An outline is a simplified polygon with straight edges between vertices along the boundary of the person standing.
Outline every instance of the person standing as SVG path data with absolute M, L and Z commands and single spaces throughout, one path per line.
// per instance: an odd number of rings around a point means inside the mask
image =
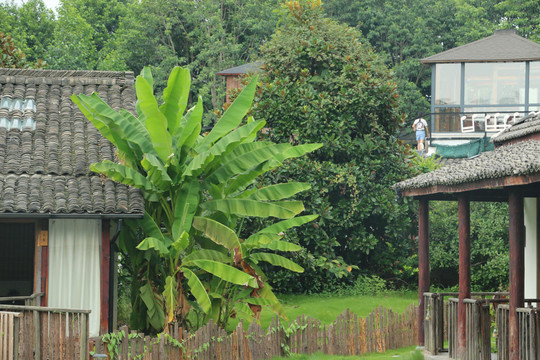
M 424 120 L 420 114 L 419 118 L 415 119 L 415 120 L 412 126 L 414 131 L 415 131 L 417 144 L 417 150 L 424 150 L 425 148 L 425 139 L 430 136 L 429 135 L 427 123 L 425 119 Z

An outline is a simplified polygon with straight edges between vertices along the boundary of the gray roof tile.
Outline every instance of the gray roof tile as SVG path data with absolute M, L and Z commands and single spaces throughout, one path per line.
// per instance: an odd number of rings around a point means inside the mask
M 506 129 L 497 136 L 492 138 L 493 142 L 498 145 L 508 141 L 520 138 L 531 134 L 540 133 L 540 112 L 531 114 L 520 119 L 514 124 L 510 127 Z
M 490 179 L 499 179 L 511 176 L 523 176 L 535 174 L 540 174 L 540 140 L 529 140 L 499 147 L 492 151 L 482 153 L 475 157 L 461 160 L 438 169 L 401 182 L 394 185 L 394 189 L 399 192 L 409 189 L 417 189 L 426 188 L 434 186 L 450 186 Z
M 441 63 L 464 62 L 510 61 L 540 60 L 540 45 L 532 41 L 519 36 L 514 30 L 497 30 L 493 35 L 440 53 L 428 57 L 421 60 L 422 63 Z
M 107 159 L 115 161 L 115 149 L 84 116 L 70 98 L 72 94 L 98 92 L 101 98 L 116 109 L 123 108 L 133 112 L 135 103 L 132 73 L 114 72 L 0 69 L 0 99 L 9 98 L 14 105 L 10 108 L 0 106 L 0 214 L 8 213 L 99 214 L 141 214 L 143 210 L 143 198 L 138 190 L 105 179 L 89 170 L 89 164 Z M 8 119 L 8 126 L 2 126 L 2 118 Z

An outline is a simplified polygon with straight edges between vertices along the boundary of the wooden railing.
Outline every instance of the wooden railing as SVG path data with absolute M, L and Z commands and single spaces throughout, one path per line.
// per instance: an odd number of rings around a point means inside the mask
M 19 333 L 19 322 L 22 315 L 21 313 L 11 312 L 0 312 L 0 360 L 18 360 L 18 349 L 19 343 L 18 339 Z
M 449 356 L 452 360 L 457 358 L 458 334 L 458 316 L 459 298 L 449 298 L 448 303 L 448 336 Z
M 424 293 L 424 331 L 425 349 L 433 355 L 446 351 L 444 344 L 445 340 L 449 340 L 449 346 L 448 350 L 451 356 L 457 356 L 457 300 L 449 301 L 445 301 L 445 297 L 458 297 L 458 292 L 442 292 L 440 293 Z M 501 300 L 501 298 L 509 296 L 509 292 L 474 292 L 470 294 L 476 299 L 492 303 L 496 303 L 508 301 L 507 299 Z M 454 308 L 450 309 L 453 303 Z
M 88 351 L 88 318 L 90 311 L 86 310 L 61 309 L 32 306 L 0 305 L 0 314 L 12 312 L 20 313 L 18 328 L 13 329 L 18 333 L 18 345 L 17 352 L 19 360 L 64 359 L 79 359 L 84 360 L 89 358 Z
M 425 349 L 433 355 L 437 355 L 443 349 L 444 343 L 444 296 L 439 293 L 424 293 L 424 343 Z
M 520 359 L 525 360 L 536 360 L 540 358 L 540 349 L 537 348 L 540 346 L 540 309 L 536 308 L 518 308 L 516 310 L 518 318 L 519 340 L 519 349 Z
M 496 312 L 497 346 L 498 360 L 508 360 L 509 358 L 509 309 L 509 305 L 505 304 L 497 306 Z
M 489 300 L 484 300 L 464 299 L 464 302 L 466 314 L 466 341 L 465 345 L 466 359 L 471 360 L 491 360 L 491 326 L 490 305 Z
M 27 296 L 18 296 L 4 297 L 0 297 L 0 304 L 11 305 L 13 305 L 19 302 L 24 302 L 25 307 L 26 306 L 40 306 L 40 299 L 44 294 L 45 293 L 41 292 L 39 293 L 35 293 L 31 295 Z

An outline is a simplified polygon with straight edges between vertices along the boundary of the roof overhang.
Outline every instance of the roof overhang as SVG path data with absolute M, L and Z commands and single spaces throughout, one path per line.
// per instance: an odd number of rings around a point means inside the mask
M 60 214 L 48 213 L 0 213 L 0 219 L 66 219 L 140 219 L 144 218 L 144 214 L 117 214 L 95 213 L 72 213 L 66 214 L 58 213 Z
M 536 174 L 525 176 L 514 176 L 497 179 L 490 179 L 456 185 L 444 186 L 446 185 L 438 185 L 422 188 L 403 189 L 401 193 L 403 196 L 416 197 L 414 198 L 426 197 L 432 200 L 456 200 L 461 196 L 466 195 L 471 201 L 486 201 L 503 202 L 507 201 L 510 192 L 517 191 L 525 197 L 540 197 L 540 174 Z

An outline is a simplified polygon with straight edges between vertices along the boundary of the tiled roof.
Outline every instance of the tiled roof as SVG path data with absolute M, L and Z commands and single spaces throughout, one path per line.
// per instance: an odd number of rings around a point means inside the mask
M 540 44 L 524 38 L 520 36 L 513 30 L 497 30 L 493 35 L 449 50 L 430 56 L 421 60 L 422 63 L 442 63 L 465 62 L 513 61 L 540 60 Z
M 409 189 L 417 189 L 426 188 L 434 186 L 451 186 L 484 180 L 493 179 L 499 179 L 512 176 L 525 176 L 535 174 L 540 174 L 540 140 L 529 140 L 499 147 L 492 151 L 482 153 L 475 157 L 463 160 L 450 164 L 438 169 L 401 182 L 394 185 L 394 189 L 399 192 Z
M 247 74 L 253 72 L 259 72 L 262 65 L 262 62 L 258 61 L 259 62 L 254 62 L 245 64 L 231 68 L 223 70 L 216 74 L 224 76 L 229 75 L 238 75 Z
M 82 114 L 69 97 L 74 94 L 98 92 L 99 96 L 115 109 L 123 108 L 134 111 L 135 99 L 132 72 L 114 72 L 0 69 L 0 215 L 8 213 L 75 214 L 133 214 L 141 214 L 143 210 L 143 199 L 139 191 L 103 178 L 89 170 L 90 164 L 106 159 L 115 161 L 115 149 Z
M 523 137 L 531 134 L 540 133 L 540 112 L 531 114 L 520 119 L 514 124 L 510 127 L 506 129 L 497 136 L 492 138 L 493 142 L 498 145 L 505 142 Z

